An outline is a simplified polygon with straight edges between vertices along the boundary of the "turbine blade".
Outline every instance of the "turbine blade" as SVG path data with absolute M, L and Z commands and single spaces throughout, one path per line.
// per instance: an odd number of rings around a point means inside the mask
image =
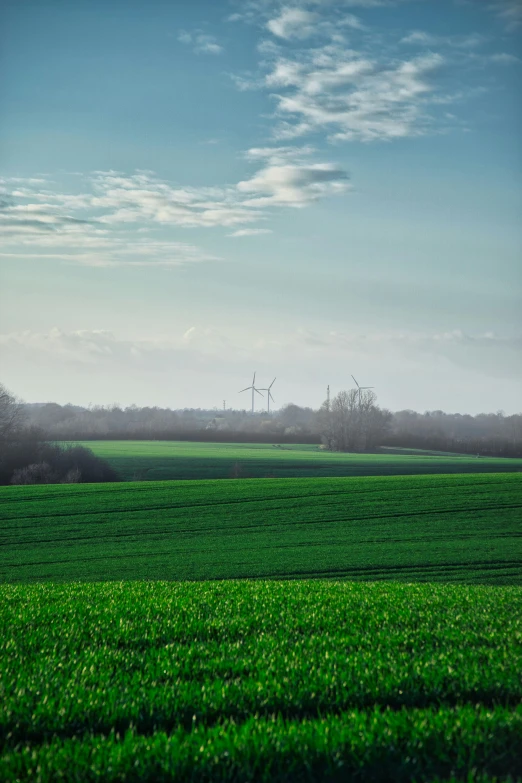
M 255 384 L 256 371 L 255 373 L 254 371 L 252 386 L 256 385 Z
M 275 377 L 269 387 L 270 389 L 274 383 L 276 379 Z
M 352 374 L 351 378 L 352 377 L 358 388 L 360 388 L 358 383 Z
M 273 402 L 275 401 L 273 397 L 273 396 L 269 390 L 269 397 Z
M 254 388 L 254 391 L 259 394 L 259 395 L 263 397 L 265 395 L 261 394 L 261 392 L 256 388 Z
M 247 387 L 244 389 L 239 391 L 238 393 L 241 393 L 252 388 L 253 387 Z

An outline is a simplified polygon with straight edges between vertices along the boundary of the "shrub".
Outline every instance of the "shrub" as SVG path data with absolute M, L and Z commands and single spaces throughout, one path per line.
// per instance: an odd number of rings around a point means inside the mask
M 96 456 L 91 450 L 81 446 L 63 447 L 47 443 L 39 439 L 36 433 L 23 432 L 17 440 L 7 444 L 0 458 L 0 484 L 91 483 L 120 481 L 119 475 L 105 460 Z
M 34 463 L 22 468 L 16 469 L 13 473 L 11 480 L 11 484 L 18 485 L 47 484 L 56 482 L 57 478 L 53 472 L 51 466 L 46 462 Z
M 82 474 L 78 467 L 72 467 L 63 478 L 61 483 L 80 483 Z
M 65 477 L 70 476 L 66 483 L 93 483 L 119 481 L 119 476 L 106 460 L 98 457 L 89 449 L 82 446 L 63 447 L 53 446 L 55 452 L 50 460 L 51 464 L 60 477 L 60 481 L 65 481 Z

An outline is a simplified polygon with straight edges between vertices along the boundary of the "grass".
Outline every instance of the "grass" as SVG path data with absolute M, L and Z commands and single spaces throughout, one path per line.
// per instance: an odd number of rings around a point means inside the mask
M 84 441 L 84 445 L 109 461 L 125 480 L 164 480 L 230 478 L 234 476 L 258 478 L 263 477 L 290 478 L 295 477 L 390 475 L 509 472 L 522 471 L 522 459 L 485 458 L 467 455 L 452 455 L 411 450 L 383 449 L 377 454 L 347 454 L 322 451 L 316 445 L 285 445 L 280 448 L 270 444 L 233 444 L 197 443 L 162 441 Z
M 521 473 L 136 482 L 96 485 L 11 486 L 0 491 L 0 780 L 41 783 L 67 782 L 320 783 L 514 783 L 522 780 L 522 622 Z
M 0 582 L 145 579 L 194 580 L 245 578 L 342 578 L 356 580 L 430 581 L 522 585 L 522 548 L 521 544 L 522 474 L 496 474 L 344 478 L 157 482 L 96 485 L 13 486 L 0 488 Z
M 0 780 L 46 783 L 57 781 L 231 781 L 249 783 L 376 781 L 472 781 L 476 783 L 522 780 L 521 739 L 522 589 L 514 587 L 350 583 L 316 580 L 288 582 L 251 582 L 46 584 L 0 585 Z

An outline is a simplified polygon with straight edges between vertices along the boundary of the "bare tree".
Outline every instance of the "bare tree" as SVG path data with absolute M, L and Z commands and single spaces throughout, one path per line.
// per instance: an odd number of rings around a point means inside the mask
M 376 394 L 369 390 L 360 391 L 356 389 L 342 391 L 332 400 L 329 411 L 327 406 L 322 407 L 323 436 L 328 447 L 337 451 L 349 451 L 358 452 L 365 451 L 378 445 L 388 425 L 391 415 L 386 411 L 382 411 L 376 406 Z
M 46 462 L 34 463 L 22 468 L 16 469 L 13 473 L 10 484 L 21 485 L 48 484 L 57 482 L 57 478 L 50 465 Z
M 333 448 L 338 451 L 359 451 L 360 418 L 359 413 L 359 394 L 357 390 L 352 389 L 347 391 L 340 391 L 332 401 L 331 406 L 331 426 L 333 434 Z
M 8 440 L 19 430 L 22 425 L 24 417 L 22 405 L 7 389 L 4 385 L 0 384 L 0 442 L 4 442 Z

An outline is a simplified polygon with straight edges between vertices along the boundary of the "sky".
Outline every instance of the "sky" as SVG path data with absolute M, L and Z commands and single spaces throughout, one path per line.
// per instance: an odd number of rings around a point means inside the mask
M 522 42 L 521 0 L 189 0 L 4 0 L 1 13 L 0 170 L 0 380 L 27 402 L 140 405 L 247 408 L 252 373 L 261 389 L 273 381 L 275 408 L 291 402 L 318 408 L 329 384 L 333 395 L 358 383 L 375 388 L 379 404 L 392 410 L 516 413 L 522 411 Z

